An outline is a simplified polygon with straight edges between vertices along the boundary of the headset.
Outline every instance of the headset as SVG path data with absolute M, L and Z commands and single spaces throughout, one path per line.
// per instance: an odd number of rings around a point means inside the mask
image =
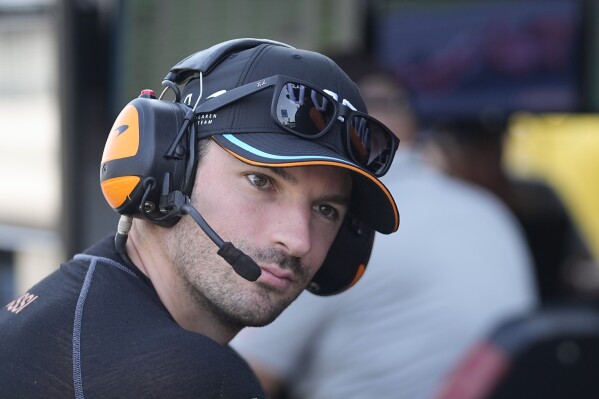
M 158 99 L 152 90 L 142 90 L 140 96 L 127 104 L 117 117 L 108 136 L 101 161 L 100 176 L 101 189 L 108 203 L 121 217 L 115 238 L 117 251 L 127 259 L 124 247 L 133 217 L 145 219 L 165 227 L 170 227 L 176 224 L 183 215 L 189 215 L 218 247 L 217 253 L 225 259 L 240 276 L 250 281 L 256 281 L 261 273 L 260 267 L 247 255 L 233 246 L 230 242 L 224 242 L 189 202 L 194 183 L 197 165 L 197 136 L 201 125 L 197 124 L 194 109 L 181 102 L 180 86 L 192 78 L 205 76 L 216 66 L 231 54 L 265 44 L 292 47 L 283 43 L 262 39 L 236 39 L 221 43 L 187 57 L 172 68 L 163 81 L 164 90 Z M 375 230 L 348 212 L 322 266 L 307 288 L 312 293 L 323 296 L 335 294 L 346 290 L 358 281 L 364 272 L 372 250 Z M 175 101 L 162 100 L 162 96 L 169 89 L 174 92 Z

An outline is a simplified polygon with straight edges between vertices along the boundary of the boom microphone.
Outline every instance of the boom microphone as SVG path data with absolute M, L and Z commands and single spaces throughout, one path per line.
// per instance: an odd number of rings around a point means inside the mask
M 255 281 L 261 276 L 261 269 L 251 257 L 235 247 L 230 242 L 226 242 L 220 238 L 216 232 L 212 229 L 196 209 L 187 203 L 182 205 L 180 209 L 182 213 L 190 215 L 199 226 L 218 247 L 217 254 L 224 258 L 226 262 L 230 264 L 237 274 L 249 281 Z

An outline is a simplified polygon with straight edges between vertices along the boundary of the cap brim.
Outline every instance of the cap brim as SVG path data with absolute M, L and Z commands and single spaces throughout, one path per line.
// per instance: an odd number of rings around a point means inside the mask
M 211 136 L 217 143 L 241 161 L 258 166 L 277 167 L 287 167 L 311 165 L 325 165 L 341 167 L 353 172 L 354 181 L 352 210 L 354 214 L 380 233 L 388 234 L 396 231 L 399 226 L 399 213 L 392 195 L 382 182 L 356 164 L 315 141 L 303 139 L 289 134 L 273 133 L 241 133 L 239 134 L 219 134 Z

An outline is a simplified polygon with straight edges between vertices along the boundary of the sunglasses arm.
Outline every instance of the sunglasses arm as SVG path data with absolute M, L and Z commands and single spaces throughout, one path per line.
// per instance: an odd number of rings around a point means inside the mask
M 273 86 L 275 84 L 269 79 L 264 79 L 259 81 L 249 83 L 225 92 L 217 96 L 210 98 L 203 103 L 197 106 L 194 112 L 197 115 L 207 113 L 211 113 L 242 99 L 248 96 L 262 91 Z

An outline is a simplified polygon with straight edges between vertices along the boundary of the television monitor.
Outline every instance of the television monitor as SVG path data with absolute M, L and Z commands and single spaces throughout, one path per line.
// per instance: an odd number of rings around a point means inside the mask
M 581 78 L 582 72 L 583 0 L 478 0 L 444 1 L 421 0 L 417 2 L 395 1 L 382 2 L 377 9 L 373 26 L 373 51 L 379 62 L 391 70 L 413 90 L 416 109 L 423 119 L 450 118 L 466 118 L 486 110 L 493 110 L 507 114 L 517 111 L 544 112 L 578 112 L 582 107 Z

